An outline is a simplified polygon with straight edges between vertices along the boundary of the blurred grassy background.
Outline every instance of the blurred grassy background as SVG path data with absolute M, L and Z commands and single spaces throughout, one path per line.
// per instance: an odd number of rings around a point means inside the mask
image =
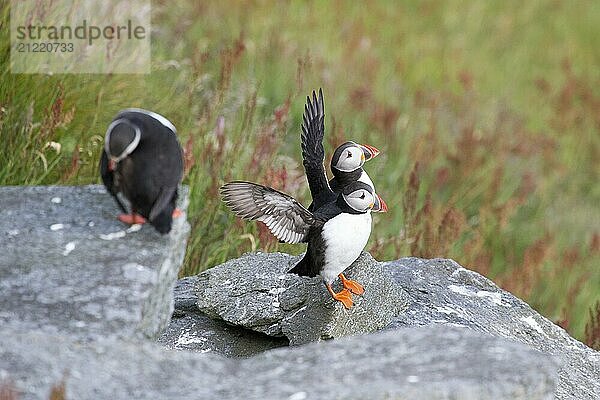
M 325 93 L 327 153 L 347 138 L 379 147 L 383 154 L 365 166 L 391 211 L 377 216 L 368 249 L 381 261 L 405 256 L 448 257 L 491 278 L 589 344 L 600 336 L 600 246 L 600 3 L 596 1 L 426 1 L 315 1 L 153 2 L 152 75 L 14 75 L 9 72 L 8 1 L 1 2 L 0 153 L 0 184 L 81 184 L 99 182 L 97 164 L 106 127 L 120 107 L 142 107 L 159 112 L 175 122 L 186 150 L 186 183 L 191 186 L 190 222 L 193 230 L 182 275 L 193 274 L 252 249 L 300 253 L 304 247 L 278 244 L 260 225 L 238 221 L 219 202 L 217 187 L 229 179 L 244 179 L 268 184 L 309 203 L 309 195 L 300 160 L 299 129 L 305 96 L 321 86 Z

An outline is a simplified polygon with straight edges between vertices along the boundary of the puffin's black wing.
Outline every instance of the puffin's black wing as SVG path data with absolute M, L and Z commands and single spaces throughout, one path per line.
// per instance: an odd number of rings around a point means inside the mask
M 109 163 L 108 157 L 105 151 L 103 150 L 101 155 L 99 168 L 102 180 L 104 185 L 108 191 L 113 197 L 116 201 L 123 213 L 128 213 L 127 209 L 119 197 L 117 196 L 118 190 L 115 186 L 114 181 L 114 176 L 112 171 L 109 171 L 108 165 Z
M 287 243 L 299 243 L 305 240 L 310 228 L 318 222 L 312 213 L 290 196 L 269 187 L 249 182 L 236 181 L 225 184 L 220 190 L 225 204 L 240 218 L 260 221 L 266 224 L 270 231 L 280 240 Z
M 159 195 L 152 207 L 150 211 L 149 216 L 150 221 L 154 221 L 160 213 L 162 213 L 172 201 L 177 192 L 177 186 L 173 187 L 161 187 L 160 190 Z
M 324 104 L 322 91 L 320 88 L 318 98 L 314 90 L 312 93 L 312 102 L 308 95 L 303 116 L 301 142 L 303 162 L 313 201 L 313 203 L 309 209 L 317 209 L 322 205 L 332 200 L 335 196 L 329 185 L 325 171 L 324 162 L 325 154 L 323 145 L 324 131 Z

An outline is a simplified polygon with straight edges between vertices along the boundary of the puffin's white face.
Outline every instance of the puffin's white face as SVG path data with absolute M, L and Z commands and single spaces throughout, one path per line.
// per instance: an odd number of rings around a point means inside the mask
M 363 150 L 359 147 L 360 146 L 356 144 L 351 146 L 346 147 L 341 154 L 335 166 L 339 170 L 345 172 L 350 172 L 355 170 L 364 165 L 365 160 L 365 156 Z
M 353 209 L 360 212 L 366 212 L 374 207 L 375 201 L 374 195 L 366 189 L 357 189 L 348 194 L 343 194 L 344 199 L 347 204 Z

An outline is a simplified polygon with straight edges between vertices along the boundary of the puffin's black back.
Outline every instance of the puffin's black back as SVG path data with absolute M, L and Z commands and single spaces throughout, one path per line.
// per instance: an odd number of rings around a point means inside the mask
M 114 119 L 123 118 L 140 128 L 141 134 L 141 139 L 135 150 L 127 157 L 118 163 L 115 172 L 108 171 L 107 155 L 103 154 L 100 165 L 102 178 L 107 188 L 111 193 L 122 192 L 131 204 L 132 211 L 141 215 L 145 218 L 161 233 L 166 233 L 170 231 L 172 223 L 172 214 L 174 210 L 177 197 L 177 188 L 182 179 L 183 173 L 183 156 L 181 147 L 174 131 L 169 128 L 155 118 L 142 112 L 125 110 Z

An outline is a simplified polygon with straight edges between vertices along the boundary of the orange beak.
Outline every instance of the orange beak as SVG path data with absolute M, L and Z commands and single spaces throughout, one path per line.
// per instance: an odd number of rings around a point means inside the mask
M 380 152 L 378 149 L 373 146 L 364 144 L 366 145 L 359 145 L 362 147 L 364 156 L 366 161 L 376 157 Z
M 374 206 L 372 209 L 373 212 L 381 212 L 383 213 L 388 211 L 388 209 L 387 205 L 383 199 L 378 195 L 376 195 L 376 201 Z

